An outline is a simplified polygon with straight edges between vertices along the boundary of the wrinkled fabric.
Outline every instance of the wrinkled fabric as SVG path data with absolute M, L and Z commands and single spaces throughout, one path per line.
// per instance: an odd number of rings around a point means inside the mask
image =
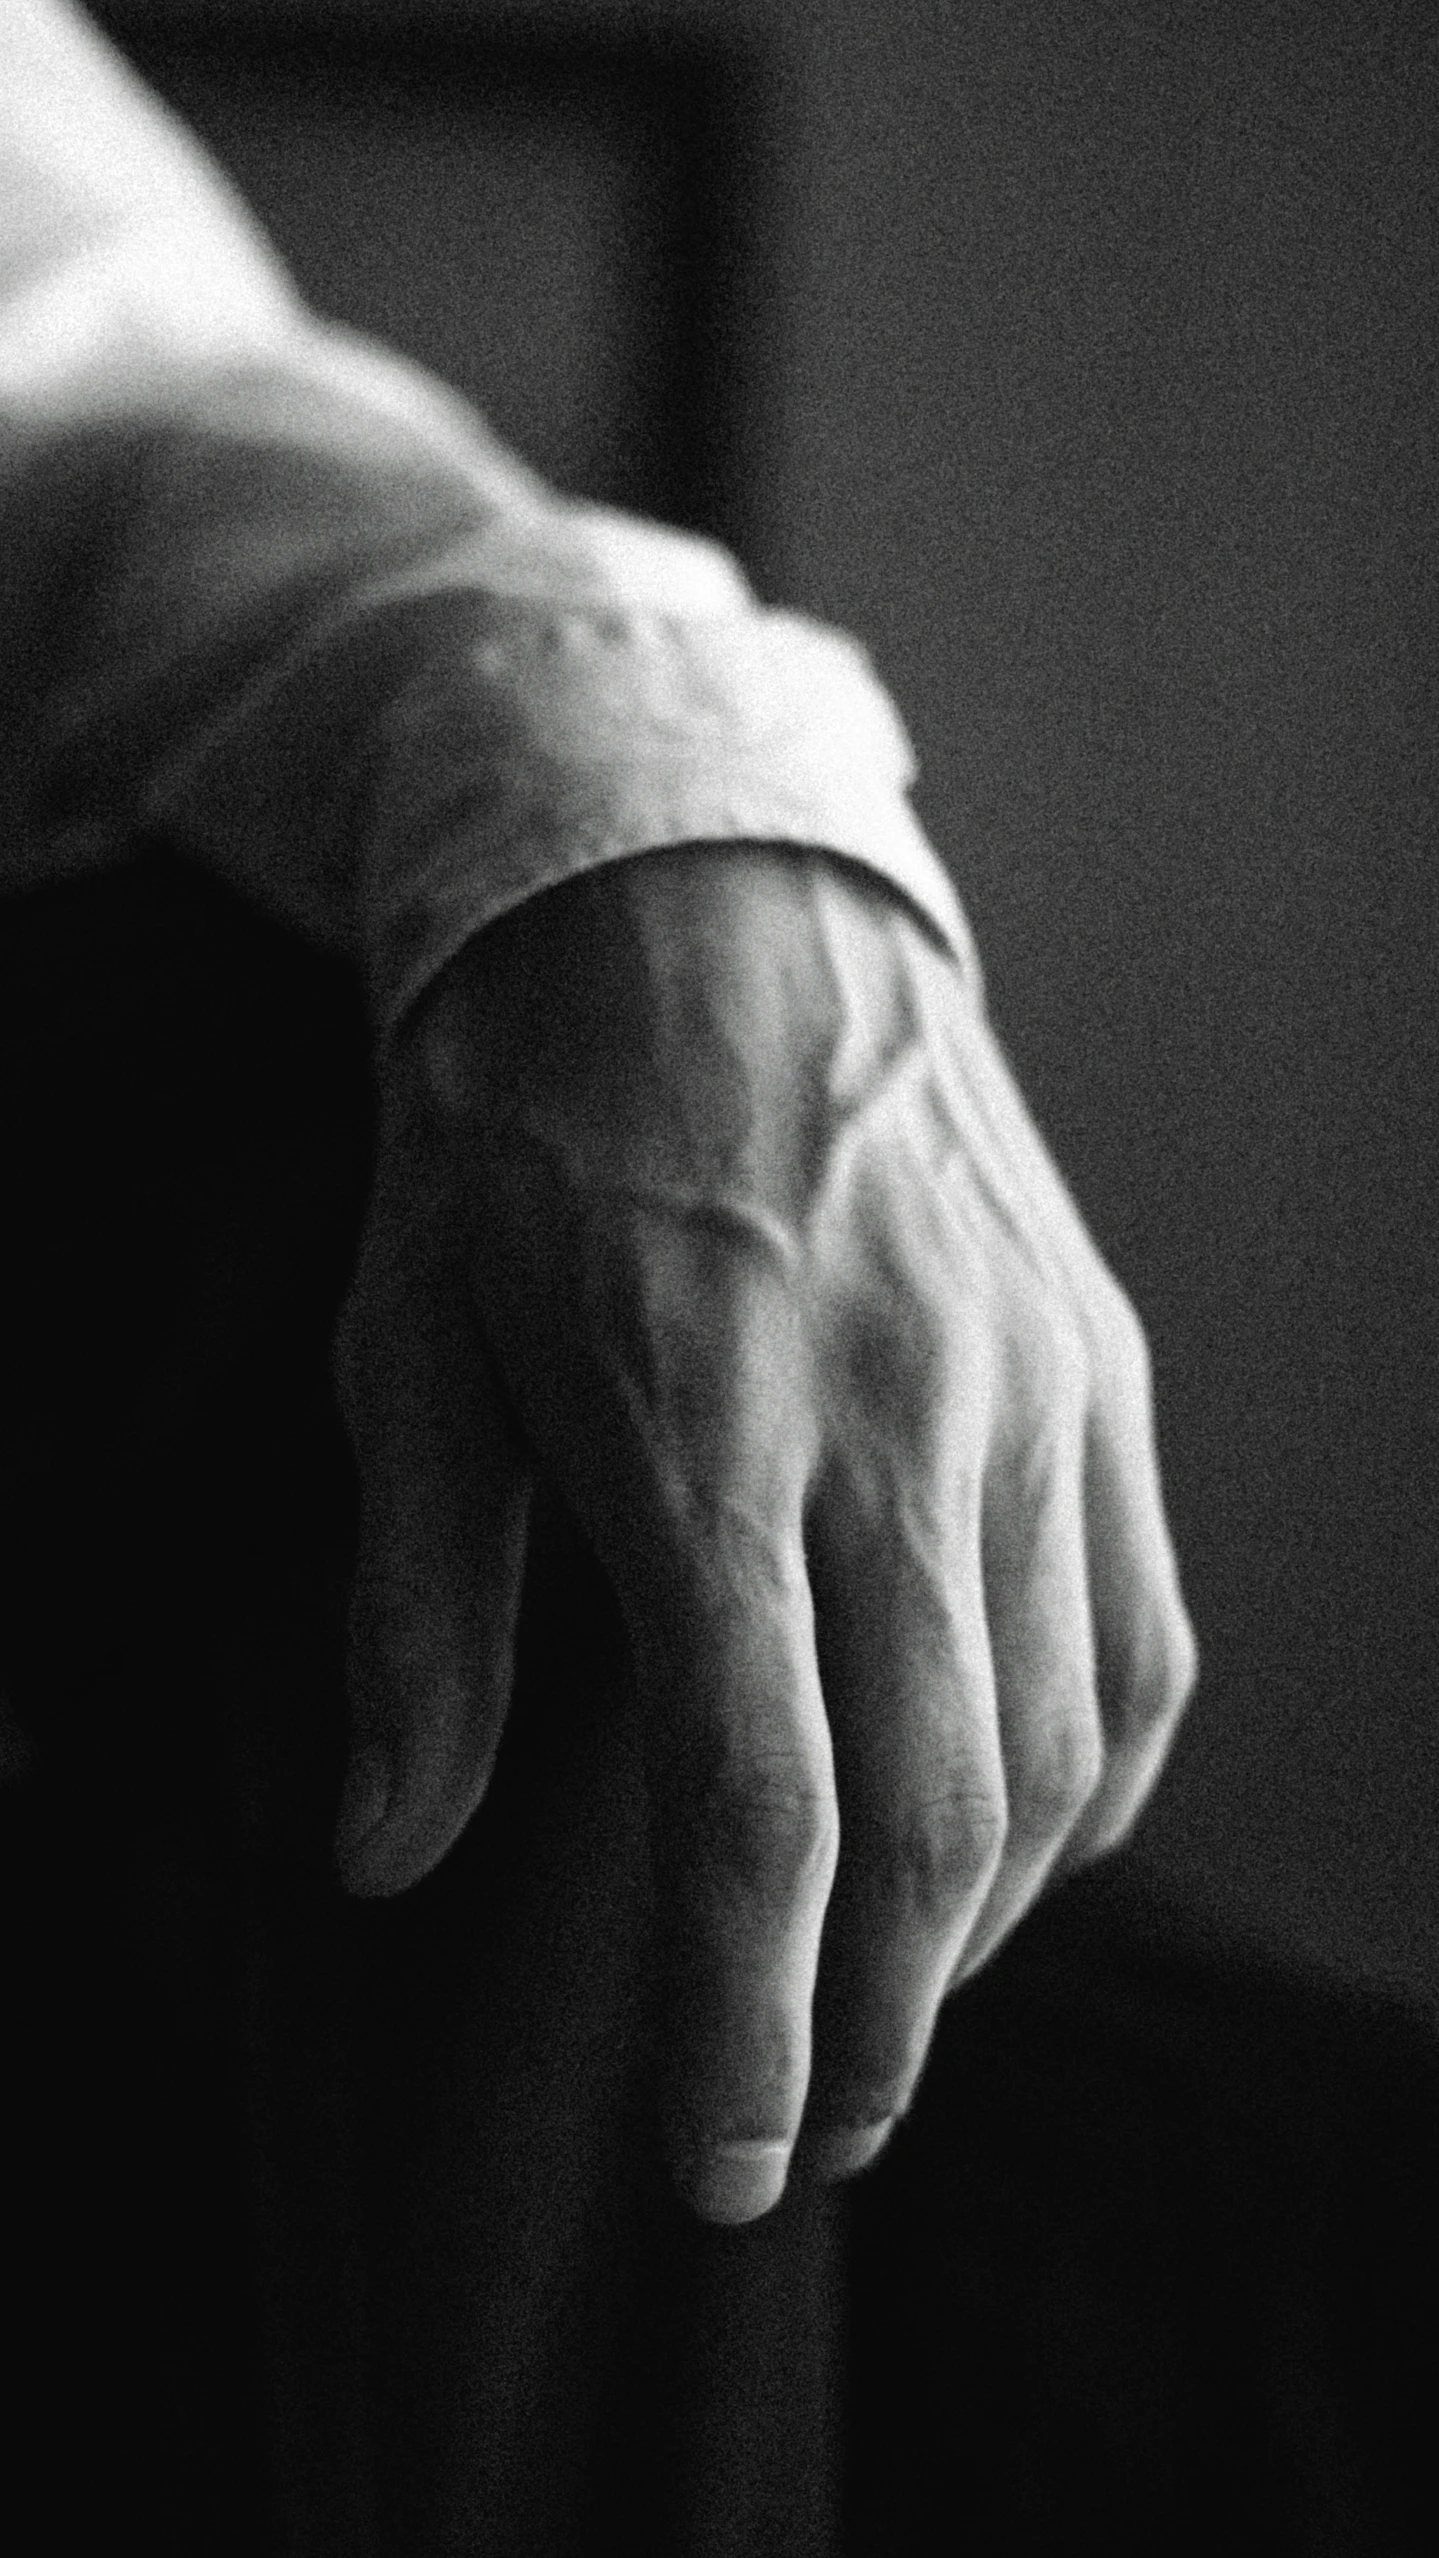
M 762 609 L 733 561 L 711 542 L 558 496 L 504 449 L 461 400 L 392 354 L 305 311 L 263 237 L 198 146 L 79 15 L 56 0 L 8 0 L 0 20 L 0 891 L 103 868 L 138 829 L 157 828 L 289 924 L 361 963 L 381 1036 L 483 924 L 577 871 L 661 845 L 754 838 L 815 846 L 884 874 L 973 965 L 954 892 L 909 807 L 910 747 L 859 646 L 799 614 Z

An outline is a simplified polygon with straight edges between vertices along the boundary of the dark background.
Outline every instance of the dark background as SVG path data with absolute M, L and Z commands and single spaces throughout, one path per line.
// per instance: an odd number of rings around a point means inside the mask
M 914 731 L 924 811 L 977 926 L 999 1027 L 1092 1224 L 1151 1329 L 1170 1504 L 1206 1665 L 1201 1696 L 1142 1836 L 1144 1857 L 1193 1904 L 1342 1973 L 1439 1997 L 1436 1484 L 1434 360 L 1439 19 L 1412 0 L 1151 0 L 830 0 L 538 0 L 526 7 L 131 1 L 103 12 L 225 155 L 319 304 L 385 333 L 481 397 L 499 426 L 562 482 L 723 533 L 768 596 L 837 617 L 867 641 Z

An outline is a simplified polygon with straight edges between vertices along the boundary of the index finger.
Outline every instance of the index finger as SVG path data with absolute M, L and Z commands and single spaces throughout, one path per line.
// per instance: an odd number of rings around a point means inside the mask
M 803 1517 L 815 1425 L 794 1300 L 778 1258 L 742 1232 L 695 1230 L 685 1218 L 631 1200 L 622 1219 L 591 1220 L 571 1270 L 584 1270 L 585 1320 L 556 1306 L 568 1353 L 515 1380 L 536 1441 L 611 1578 L 630 1635 L 643 1728 L 666 1987 L 663 2106 L 665 2140 L 678 2185 L 703 2217 L 734 2222 L 757 2216 L 780 2198 L 805 2101 L 819 1940 L 837 1854 L 838 1815 L 804 1550 Z

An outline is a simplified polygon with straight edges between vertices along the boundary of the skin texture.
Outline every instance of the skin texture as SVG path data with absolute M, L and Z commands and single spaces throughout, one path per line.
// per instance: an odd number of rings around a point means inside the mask
M 559 1483 L 611 1579 L 626 1619 L 640 1695 L 671 1995 L 664 2124 L 677 2182 L 705 2218 L 742 2221 L 777 2201 L 791 2163 L 831 2176 L 865 2165 L 914 2094 L 942 1997 L 989 1956 L 1053 1874 L 1117 1842 L 1153 1784 L 1194 1677 L 1194 1652 L 1159 1498 L 1143 1334 L 1098 1258 L 955 965 L 893 893 L 822 854 L 718 844 L 650 855 L 569 883 L 483 934 L 439 980 L 401 1039 L 389 1078 L 374 1199 L 336 1359 L 364 1491 L 350 1671 L 355 1743 L 336 1852 L 351 1890 L 398 1893 L 442 1858 L 483 1795 L 506 1716 L 534 1466 Z

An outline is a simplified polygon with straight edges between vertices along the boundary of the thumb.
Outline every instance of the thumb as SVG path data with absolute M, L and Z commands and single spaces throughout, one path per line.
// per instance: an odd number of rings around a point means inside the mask
M 361 1507 L 348 1668 L 352 1744 L 334 1844 L 345 1886 L 364 1896 L 397 1894 L 434 1868 L 462 1831 L 486 1791 L 509 1706 L 531 1491 L 528 1456 L 482 1341 L 459 1271 L 425 1272 L 405 1289 L 370 1290 L 362 1269 L 336 1358 L 342 1400 L 359 1464 Z

